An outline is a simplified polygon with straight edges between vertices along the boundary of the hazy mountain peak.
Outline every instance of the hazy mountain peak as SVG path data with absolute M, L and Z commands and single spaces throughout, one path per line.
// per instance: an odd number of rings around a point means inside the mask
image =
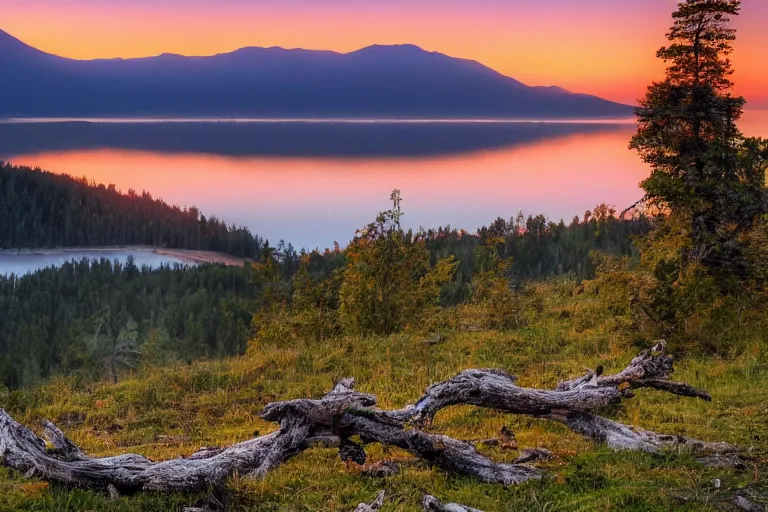
M 208 57 L 188 57 L 167 53 L 149 58 L 78 61 L 45 54 L 0 31 L 0 61 L 9 72 L 0 83 L 0 116 L 136 116 L 147 115 L 188 116 L 387 117 L 500 117 L 613 117 L 631 114 L 631 108 L 595 97 L 570 93 L 558 88 L 529 87 L 473 60 L 456 58 L 411 44 L 374 45 L 345 54 L 335 52 L 273 47 L 249 47 Z
M 411 54 L 432 53 L 434 52 L 429 52 L 418 46 L 413 44 L 395 44 L 389 45 L 375 44 L 350 53 L 388 53 Z
M 387 61 L 395 61 L 400 60 L 404 62 L 409 61 L 419 61 L 443 55 L 436 52 L 431 52 L 413 44 L 396 44 L 390 45 L 374 44 L 346 54 L 346 56 L 369 59 L 375 59 Z
M 260 46 L 247 46 L 238 49 L 231 52 L 226 52 L 218 54 L 219 55 L 235 54 L 256 53 L 273 53 L 291 51 L 279 46 L 262 47 Z

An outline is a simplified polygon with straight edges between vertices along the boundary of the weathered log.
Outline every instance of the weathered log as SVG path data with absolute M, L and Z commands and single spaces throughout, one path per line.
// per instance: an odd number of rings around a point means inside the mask
M 79 447 L 69 440 L 63 432 L 51 422 L 46 420 L 43 424 L 45 436 L 53 446 L 56 454 L 60 459 L 73 461 L 76 460 L 83 460 L 88 459 Z
M 333 431 L 343 439 L 357 435 L 365 442 L 375 442 L 404 449 L 438 467 L 452 473 L 475 477 L 488 483 L 515 484 L 540 477 L 540 472 L 534 468 L 520 464 L 508 464 L 498 463 L 480 454 L 472 444 L 445 436 L 430 434 L 420 430 L 407 430 L 399 423 L 400 411 L 393 411 L 395 416 L 389 417 L 388 412 L 373 408 L 376 397 L 356 392 L 352 387 L 352 380 L 348 379 L 339 383 L 334 390 L 321 400 L 301 399 L 269 404 L 260 415 L 266 420 L 283 422 L 290 418 L 301 417 L 311 419 L 315 426 Z
M 639 381 L 629 382 L 629 385 L 634 388 L 649 388 L 668 392 L 682 396 L 699 398 L 708 401 L 712 400 L 711 396 L 707 393 L 699 390 L 685 383 L 680 383 L 667 380 L 657 379 L 644 379 Z
M 679 448 L 687 448 L 696 453 L 729 453 L 735 451 L 735 447 L 726 443 L 711 443 L 677 435 L 671 435 L 659 434 L 637 427 L 630 426 L 604 418 L 588 412 L 562 410 L 551 413 L 544 418 L 562 423 L 568 426 L 571 430 L 617 450 L 634 450 L 650 452 L 657 452 Z
M 44 441 L 30 430 L 14 421 L 5 411 L 0 409 L 0 458 L 4 465 L 45 480 L 86 488 L 108 490 L 111 486 L 122 494 L 143 490 L 195 490 L 217 485 L 234 473 L 262 475 L 316 443 L 318 439 L 327 440 L 328 431 L 318 430 L 308 417 L 297 416 L 284 418 L 278 431 L 225 448 L 205 448 L 186 458 L 155 463 L 139 455 L 132 454 L 103 458 L 88 458 L 51 423 L 46 422 L 46 431 L 55 449 L 48 453 Z M 348 387 L 335 389 L 327 395 L 328 408 L 333 410 Z M 362 403 L 370 403 L 366 396 L 358 393 L 354 396 Z
M 143 490 L 195 490 L 217 485 L 234 473 L 261 476 L 302 451 L 335 435 L 344 440 L 357 434 L 367 442 L 378 442 L 403 448 L 437 466 L 450 472 L 475 477 L 487 482 L 513 484 L 541 476 L 537 470 L 529 466 L 497 463 L 477 452 L 471 444 L 444 436 L 434 435 L 416 430 L 409 430 L 346 412 L 350 410 L 360 411 L 375 404 L 375 397 L 354 391 L 351 379 L 346 379 L 320 400 L 295 400 L 267 405 L 261 417 L 281 423 L 280 429 L 269 434 L 222 449 L 205 448 L 186 458 L 155 463 L 139 455 L 132 454 L 103 458 L 68 460 L 72 453 L 83 453 L 55 427 L 49 427 L 59 448 L 67 447 L 66 453 L 47 452 L 45 442 L 30 430 L 14 421 L 5 411 L 0 410 L 0 454 L 3 464 L 32 476 L 69 485 L 106 491 L 111 486 L 122 494 Z
M 563 423 L 576 432 L 615 449 L 641 450 L 654 452 L 679 447 L 687 447 L 698 453 L 718 453 L 735 451 L 735 447 L 722 443 L 709 443 L 681 436 L 660 434 L 622 424 L 590 413 L 607 405 L 617 403 L 628 396 L 625 387 L 639 388 L 644 387 L 711 401 L 710 395 L 687 384 L 671 381 L 668 377 L 674 370 L 672 358 L 666 353 L 666 344 L 662 339 L 651 349 L 643 351 L 621 372 L 611 375 L 602 375 L 602 370 L 591 372 L 581 378 L 560 383 L 555 390 L 543 390 L 517 387 L 516 377 L 500 370 L 468 370 L 447 381 L 431 386 L 415 406 L 390 413 L 390 417 L 400 420 L 409 416 L 416 425 L 430 424 L 439 410 L 454 405 L 474 405 L 516 414 L 526 414 Z
M 441 435 L 432 435 L 419 430 L 405 430 L 376 422 L 366 418 L 353 416 L 344 420 L 343 428 L 349 428 L 349 432 L 356 432 L 360 435 L 381 443 L 401 448 L 450 473 L 474 477 L 484 482 L 507 485 L 520 483 L 533 479 L 540 478 L 541 474 L 536 468 L 522 464 L 508 464 L 496 462 L 482 455 L 469 443 Z
M 599 370 L 575 380 L 562 383 L 554 390 L 523 388 L 516 385 L 514 376 L 499 370 L 468 370 L 447 381 L 431 386 L 416 404 L 399 410 L 383 410 L 376 407 L 376 396 L 355 391 L 353 379 L 344 379 L 321 399 L 300 399 L 267 404 L 260 417 L 280 424 L 277 431 L 225 448 L 203 448 L 185 458 L 156 462 L 135 454 L 90 459 L 52 423 L 46 422 L 43 429 L 54 449 L 48 450 L 44 440 L 0 410 L 0 463 L 28 475 L 63 484 L 124 494 L 144 490 L 196 490 L 218 485 L 232 474 L 262 476 L 304 450 L 318 445 L 338 447 L 343 459 L 363 464 L 366 459 L 364 445 L 375 442 L 398 447 L 431 464 L 450 473 L 474 477 L 482 481 L 507 485 L 520 483 L 542 476 L 539 470 L 524 463 L 546 453 L 540 450 L 524 452 L 515 464 L 498 463 L 481 454 L 470 443 L 418 429 L 430 422 L 441 409 L 455 405 L 473 405 L 560 422 L 579 434 L 614 448 L 654 452 L 683 446 L 700 453 L 725 453 L 733 451 L 733 447 L 724 443 L 709 443 L 681 436 L 660 434 L 622 424 L 593 414 L 595 410 L 626 398 L 625 387 L 648 387 L 683 395 L 709 398 L 705 393 L 667 379 L 674 369 L 662 343 L 638 356 L 619 374 L 604 376 Z M 351 441 L 357 435 L 362 443 Z
M 684 396 L 701 398 L 710 401 L 709 395 L 687 384 L 675 382 L 668 379 L 673 370 L 672 358 L 666 353 L 666 343 L 660 340 L 652 349 L 641 352 L 627 367 L 617 374 L 604 376 L 592 371 L 580 378 L 560 383 L 555 390 L 523 388 L 516 385 L 517 377 L 504 371 L 494 369 L 478 370 L 467 370 L 447 381 L 430 386 L 423 397 L 413 406 L 399 411 L 388 411 L 385 416 L 394 421 L 411 421 L 418 425 L 429 425 L 441 409 L 455 405 L 472 405 L 494 409 L 514 414 L 522 414 L 546 417 L 551 412 L 564 410 L 590 412 L 608 405 L 619 403 L 626 394 L 621 385 L 652 388 Z
M 711 401 L 710 395 L 687 384 L 672 381 L 668 379 L 674 370 L 672 357 L 667 354 L 665 340 L 660 340 L 650 349 L 643 351 L 633 359 L 627 367 L 617 374 L 604 376 L 599 372 L 591 371 L 579 379 L 558 383 L 557 391 L 567 391 L 581 389 L 586 387 L 593 388 L 609 387 L 618 389 L 623 383 L 635 388 L 647 387 L 688 397 L 693 397 Z
M 439 410 L 454 405 L 472 405 L 494 409 L 514 414 L 545 415 L 554 410 L 568 409 L 589 411 L 611 404 L 620 403 L 621 393 L 615 388 L 580 387 L 570 390 L 544 390 L 518 387 L 515 383 L 516 377 L 503 371 L 492 369 L 483 370 L 467 370 L 447 381 L 430 386 L 423 397 L 412 407 L 404 410 L 401 414 L 410 416 L 411 421 L 417 424 L 430 424 Z
M 58 458 L 55 452 L 47 453 L 44 441 L 30 430 L 14 421 L 4 410 L 0 410 L 0 457 L 4 465 L 28 474 L 31 473 L 45 480 L 86 488 L 105 490 L 111 485 L 120 493 L 129 493 L 141 490 L 197 490 L 216 485 L 235 472 L 264 474 L 300 451 L 309 436 L 309 426 L 301 423 L 290 425 L 270 434 L 238 444 L 207 457 L 178 459 L 155 463 L 139 455 L 130 454 L 113 457 L 76 460 L 72 461 Z
M 433 496 L 429 495 L 425 495 L 422 502 L 424 512 L 482 512 L 481 510 L 466 506 L 454 503 L 449 503 L 445 504 Z

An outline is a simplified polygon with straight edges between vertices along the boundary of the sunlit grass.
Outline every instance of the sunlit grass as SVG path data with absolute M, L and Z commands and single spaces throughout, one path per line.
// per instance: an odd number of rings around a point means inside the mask
M 189 454 L 201 446 L 228 445 L 277 428 L 257 416 L 264 405 L 275 400 L 322 396 L 340 377 L 355 376 L 360 390 L 378 395 L 382 408 L 401 407 L 416 400 L 429 384 L 445 379 L 469 367 L 499 367 L 517 375 L 522 386 L 552 387 L 561 379 L 576 376 L 600 363 L 609 371 L 618 371 L 639 351 L 625 318 L 609 313 L 593 295 L 573 293 L 571 284 L 551 283 L 536 285 L 546 308 L 528 327 L 508 332 L 449 332 L 445 341 L 434 346 L 422 342 L 423 336 L 403 334 L 387 337 L 343 338 L 291 347 L 262 346 L 243 358 L 143 370 L 115 385 L 100 383 L 80 388 L 70 379 L 57 379 L 42 388 L 0 396 L 0 405 L 26 424 L 37 425 L 42 418 L 51 418 L 91 455 L 106 455 L 130 451 L 158 460 Z M 753 447 L 755 467 L 746 472 L 705 468 L 687 453 L 658 455 L 611 452 L 576 435 L 557 423 L 460 406 L 440 412 L 432 429 L 467 440 L 495 437 L 504 424 L 515 431 L 520 447 L 544 447 L 553 451 L 556 459 L 544 465 L 546 478 L 510 489 L 444 474 L 400 451 L 373 446 L 368 449 L 370 461 L 393 458 L 402 463 L 402 473 L 384 480 L 363 475 L 359 468 L 345 466 L 332 449 L 311 449 L 258 481 L 235 475 L 224 489 L 209 491 L 233 510 L 351 510 L 361 501 L 370 501 L 381 488 L 388 492 L 387 510 L 417 511 L 424 492 L 489 511 L 523 510 L 562 511 L 581 510 L 716 510 L 740 487 L 767 493 L 765 448 L 768 437 L 768 359 L 762 334 L 744 330 L 746 350 L 728 359 L 692 358 L 678 362 L 675 378 L 712 392 L 713 403 L 639 389 L 635 398 L 604 412 L 611 417 L 649 429 Z M 87 511 L 179 510 L 206 496 L 146 493 L 114 500 L 97 494 L 52 486 L 0 469 L 0 510 Z M 518 452 L 485 447 L 482 451 L 500 460 L 513 460 Z M 723 482 L 718 490 L 711 483 L 715 477 Z

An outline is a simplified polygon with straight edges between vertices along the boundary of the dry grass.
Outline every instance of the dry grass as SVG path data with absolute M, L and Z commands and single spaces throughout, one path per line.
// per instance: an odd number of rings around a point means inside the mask
M 157 459 L 178 457 L 205 445 L 227 445 L 276 428 L 256 416 L 264 404 L 276 400 L 323 395 L 339 377 L 355 376 L 360 389 L 378 395 L 382 407 L 400 407 L 418 398 L 426 386 L 470 367 L 501 367 L 519 376 L 523 386 L 553 386 L 559 379 L 579 375 L 585 367 L 604 365 L 607 371 L 620 369 L 639 351 L 627 319 L 608 312 L 594 296 L 572 294 L 572 287 L 561 282 L 536 285 L 546 308 L 529 327 L 508 332 L 453 332 L 439 345 L 420 344 L 421 337 L 404 335 L 363 339 L 341 338 L 322 343 L 290 347 L 262 346 L 247 357 L 168 368 L 147 369 L 115 386 L 102 383 L 79 389 L 65 378 L 38 389 L 0 395 L 0 404 L 25 423 L 35 425 L 42 418 L 52 418 L 85 450 L 97 456 L 132 451 Z M 516 432 L 521 449 L 541 445 L 556 454 L 543 480 L 507 489 L 441 473 L 397 450 L 370 447 L 369 459 L 395 458 L 404 462 L 401 474 L 384 480 L 368 477 L 342 463 L 331 449 L 315 449 L 305 452 L 259 481 L 234 476 L 224 489 L 210 490 L 232 510 L 352 510 L 358 502 L 372 499 L 380 489 L 388 490 L 387 510 L 415 511 L 424 492 L 489 511 L 626 510 L 725 510 L 737 488 L 756 494 L 768 492 L 765 475 L 768 434 L 768 353 L 762 333 L 744 328 L 744 345 L 750 348 L 728 359 L 691 359 L 680 362 L 675 377 L 712 392 L 712 404 L 641 389 L 635 399 L 604 412 L 611 417 L 657 431 L 730 442 L 755 449 L 755 468 L 745 472 L 704 468 L 686 453 L 658 456 L 634 453 L 614 453 L 576 436 L 557 424 L 462 406 L 441 412 L 433 428 L 463 440 L 494 437 L 505 424 Z M 146 493 L 113 501 L 93 493 L 53 487 L 0 469 L 0 510 L 97 511 L 179 510 L 205 496 Z M 518 453 L 494 448 L 487 452 L 498 459 L 512 460 Z M 710 483 L 716 477 L 723 482 L 718 490 Z

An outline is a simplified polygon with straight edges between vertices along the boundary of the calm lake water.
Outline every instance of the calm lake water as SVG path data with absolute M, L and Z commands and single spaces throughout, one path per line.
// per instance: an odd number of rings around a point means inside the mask
M 125 264 L 131 256 L 138 267 L 145 266 L 155 268 L 161 265 L 189 264 L 180 258 L 157 254 L 147 250 L 115 249 L 103 250 L 95 249 L 93 250 L 61 251 L 0 251 L 0 275 L 8 275 L 12 274 L 23 275 L 44 268 L 62 265 L 68 261 L 85 259 L 96 260 L 104 258 Z
M 567 221 L 604 201 L 622 210 L 642 196 L 638 183 L 648 175 L 648 168 L 626 146 L 635 129 L 632 120 L 547 122 L 517 121 L 393 121 L 179 120 L 68 120 L 0 122 L 0 160 L 88 178 L 100 183 L 112 183 L 122 190 L 146 190 L 174 205 L 198 206 L 205 213 L 245 226 L 274 243 L 282 239 L 298 247 L 323 248 L 350 241 L 356 229 L 370 222 L 378 212 L 388 208 L 391 189 L 402 189 L 405 224 L 409 227 L 449 225 L 472 230 L 499 217 L 511 218 L 519 210 Z M 768 136 L 768 111 L 751 111 L 746 114 L 741 128 L 747 135 Z

